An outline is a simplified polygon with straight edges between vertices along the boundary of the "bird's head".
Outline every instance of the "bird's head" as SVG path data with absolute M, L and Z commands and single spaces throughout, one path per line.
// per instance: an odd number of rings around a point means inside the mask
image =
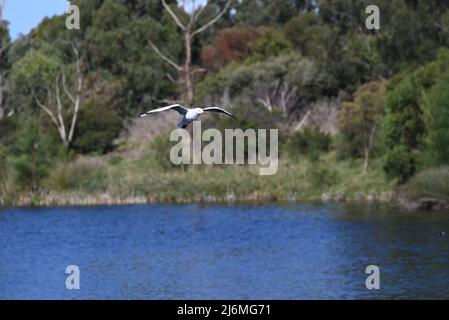
M 207 112 L 205 111 L 201 108 L 195 108 L 195 110 L 198 114 L 203 115 L 207 115 Z

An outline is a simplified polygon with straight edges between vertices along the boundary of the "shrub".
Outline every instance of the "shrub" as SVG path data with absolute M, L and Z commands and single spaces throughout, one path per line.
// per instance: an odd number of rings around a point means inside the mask
M 440 165 L 449 164 L 449 154 L 448 150 L 449 146 L 449 73 L 446 73 L 435 87 L 430 92 L 428 103 L 428 112 L 426 112 L 426 125 L 428 132 L 426 140 L 427 144 L 427 157 L 430 158 L 427 162 L 431 165 Z
M 326 55 L 325 47 L 323 45 L 323 40 L 329 38 L 330 31 L 328 27 L 322 24 L 319 16 L 313 13 L 306 13 L 308 14 L 299 15 L 292 19 L 284 26 L 284 30 L 286 37 L 296 48 L 300 50 L 302 54 L 318 59 L 322 61 Z
M 151 144 L 151 150 L 156 161 L 157 165 L 164 169 L 170 169 L 178 167 L 171 163 L 170 157 L 170 153 L 171 149 L 177 142 L 170 141 L 170 134 L 162 134 L 155 137 Z
M 2 193 L 2 186 L 6 178 L 7 168 L 7 152 L 6 148 L 1 145 L 0 146 L 0 197 Z
M 305 130 L 295 133 L 289 137 L 287 139 L 284 146 L 284 150 L 293 158 L 298 158 L 301 156 L 308 156 L 311 161 L 318 161 L 320 153 L 327 152 L 331 150 L 332 142 L 332 138 L 330 134 L 324 133 L 318 129 L 314 128 L 306 128 Z
M 319 188 L 330 187 L 338 183 L 339 178 L 336 171 L 321 164 L 313 165 L 308 171 L 306 175 L 308 180 L 314 188 Z
M 103 154 L 113 149 L 113 141 L 118 137 L 123 125 L 122 120 L 115 111 L 100 104 L 93 104 L 93 103 L 86 106 L 80 111 L 78 125 L 77 123 L 75 139 L 74 139 L 72 147 L 77 151 L 84 154 Z
M 290 42 L 284 37 L 283 33 L 273 29 L 266 29 L 262 35 L 255 43 L 251 45 L 251 49 L 252 53 L 247 62 L 265 61 L 265 60 L 282 55 L 285 55 L 293 52 L 293 48 Z
M 269 59 L 255 62 L 250 59 L 241 64 L 235 63 L 230 64 L 218 73 L 208 75 L 197 86 L 197 102 L 205 104 L 222 104 L 224 100 L 235 105 L 249 106 L 254 105 L 260 109 L 264 108 L 271 112 L 275 111 L 289 115 L 315 101 L 316 97 L 328 91 L 328 83 L 326 73 L 310 59 L 306 59 L 295 53 L 288 53 Z M 261 52 L 260 55 L 269 54 Z
M 403 182 L 410 178 L 417 170 L 416 166 L 417 164 L 416 158 L 425 148 L 425 138 L 427 134 L 428 126 L 432 126 L 432 123 L 425 123 L 425 109 L 428 104 L 426 100 L 427 95 L 437 83 L 441 75 L 449 71 L 449 51 L 445 49 L 440 51 L 439 55 L 437 60 L 426 65 L 407 75 L 398 77 L 392 81 L 388 88 L 388 92 L 386 102 L 386 114 L 382 122 L 383 140 L 387 149 L 386 162 L 384 167 L 385 171 L 389 177 L 397 178 Z M 439 98 L 434 97 L 434 106 L 441 106 L 441 101 L 437 102 Z M 435 126 L 444 130 L 446 124 L 441 123 Z M 438 135 L 429 138 L 438 139 Z M 439 143 L 435 139 L 433 143 Z
M 393 179 L 398 179 L 398 182 L 403 183 L 405 182 L 415 174 L 416 170 L 416 162 L 414 153 L 409 149 L 401 144 L 390 150 L 386 157 L 384 163 L 383 168 L 388 178 Z
M 445 167 L 434 168 L 426 170 L 418 174 L 407 184 L 406 188 L 409 193 L 414 197 L 436 197 L 442 199 L 449 199 L 449 167 L 445 166 Z
M 47 181 L 47 185 L 50 189 L 58 191 L 73 190 L 82 190 L 88 192 L 97 192 L 106 190 L 107 186 L 107 178 L 106 169 L 102 161 L 92 158 L 80 158 L 75 161 L 70 163 L 61 162 L 51 171 Z
M 12 153 L 11 160 L 15 175 L 15 179 L 19 187 L 25 189 L 37 190 L 43 180 L 48 174 L 52 159 L 52 157 L 58 154 L 60 144 L 55 144 L 54 139 L 40 128 L 37 122 L 34 118 L 30 118 L 23 125 L 17 134 L 17 140 Z
M 0 120 L 0 144 L 7 146 L 14 144 L 15 140 L 14 134 L 17 129 L 18 125 L 16 120 L 16 117 L 7 117 L 5 118 Z

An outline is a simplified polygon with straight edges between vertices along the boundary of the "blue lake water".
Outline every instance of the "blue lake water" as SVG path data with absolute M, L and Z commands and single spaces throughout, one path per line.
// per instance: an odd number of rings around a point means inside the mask
M 296 204 L 292 205 L 238 205 L 230 206 L 162 205 L 28 209 L 0 209 L 0 299 L 322 299 L 449 298 L 449 213 L 402 212 L 395 208 L 329 204 Z M 380 269 L 380 290 L 367 290 L 365 268 L 369 265 L 377 265 Z M 77 265 L 80 269 L 80 290 L 67 290 L 65 269 L 69 265 Z

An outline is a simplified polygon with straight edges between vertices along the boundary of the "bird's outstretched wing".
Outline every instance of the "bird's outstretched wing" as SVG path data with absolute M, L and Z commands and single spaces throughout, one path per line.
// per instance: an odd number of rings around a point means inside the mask
M 206 107 L 208 108 L 203 108 L 204 111 L 209 112 L 216 112 L 223 113 L 237 120 L 237 118 L 227 111 L 221 108 L 217 107 Z
M 156 113 L 168 110 L 174 110 L 181 114 L 181 115 L 185 115 L 188 111 L 188 109 L 184 107 L 179 104 L 174 104 L 169 106 L 163 107 L 156 109 L 151 110 L 141 115 L 140 116 L 140 117 L 144 117 L 148 116 L 153 113 Z

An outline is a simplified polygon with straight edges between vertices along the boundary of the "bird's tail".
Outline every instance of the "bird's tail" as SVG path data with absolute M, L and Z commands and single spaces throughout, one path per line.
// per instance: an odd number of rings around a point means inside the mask
M 187 126 L 184 122 L 184 121 L 181 120 L 177 125 L 176 127 L 179 129 L 180 128 L 185 129 L 186 125 Z

